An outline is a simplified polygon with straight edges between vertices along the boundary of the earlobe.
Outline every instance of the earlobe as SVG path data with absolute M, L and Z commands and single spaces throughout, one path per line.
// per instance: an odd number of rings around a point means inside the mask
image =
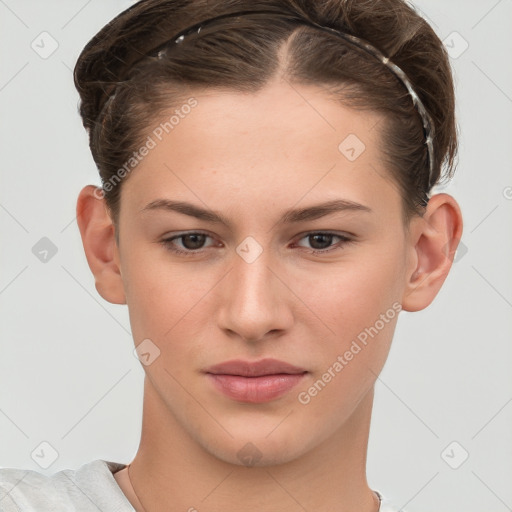
M 413 257 L 413 265 L 409 272 L 402 302 L 403 309 L 407 311 L 418 311 L 427 307 L 433 300 L 439 291 L 447 276 L 452 265 L 454 256 L 462 234 L 462 217 L 460 209 L 454 198 L 447 194 L 437 194 L 430 199 L 427 209 L 423 217 L 416 220 L 414 227 L 411 229 Z
M 115 304 L 126 304 L 123 282 L 120 269 L 119 255 L 115 237 L 115 229 L 101 194 L 98 194 L 98 187 L 89 184 L 81 190 L 77 202 L 77 220 L 88 264 L 95 278 L 96 289 L 105 300 Z

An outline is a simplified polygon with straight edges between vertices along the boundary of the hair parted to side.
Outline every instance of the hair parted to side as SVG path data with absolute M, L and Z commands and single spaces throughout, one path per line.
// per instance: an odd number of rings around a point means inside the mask
M 172 48 L 161 59 L 146 55 L 186 28 L 209 18 L 238 11 L 268 9 L 295 15 L 358 37 L 370 43 L 404 71 L 431 118 L 434 131 L 432 185 L 454 173 L 457 149 L 454 87 L 449 59 L 442 43 L 428 23 L 405 0 L 142 0 L 120 14 L 96 34 L 81 52 L 74 69 L 74 81 L 80 96 L 80 114 L 89 136 L 91 152 L 104 184 L 111 180 L 132 156 L 164 113 L 186 102 L 196 91 L 219 88 L 248 93 L 258 92 L 274 77 L 280 75 L 292 84 L 318 85 L 345 106 L 384 113 L 385 126 L 380 126 L 382 154 L 388 170 L 400 189 L 406 215 L 421 214 L 430 193 L 428 155 L 422 121 L 406 88 L 388 68 L 372 56 L 336 36 L 310 26 L 294 23 L 280 17 L 252 17 L 226 18 L 213 29 L 202 31 Z M 104 198 L 115 221 L 118 212 L 121 186 L 104 187 Z

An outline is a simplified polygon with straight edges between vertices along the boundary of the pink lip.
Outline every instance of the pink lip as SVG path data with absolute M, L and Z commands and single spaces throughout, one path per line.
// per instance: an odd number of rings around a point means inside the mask
M 217 389 L 227 396 L 235 400 L 251 403 L 263 403 L 277 398 L 285 394 L 299 382 L 307 372 L 303 369 L 275 359 L 265 359 L 253 362 L 239 360 L 234 360 L 215 365 L 205 370 L 208 378 Z
M 206 369 L 206 373 L 216 374 L 233 375 L 248 377 L 257 377 L 266 375 L 285 374 L 298 374 L 306 372 L 305 369 L 297 367 L 285 362 L 274 359 L 267 358 L 262 360 L 256 361 L 232 360 L 215 365 Z

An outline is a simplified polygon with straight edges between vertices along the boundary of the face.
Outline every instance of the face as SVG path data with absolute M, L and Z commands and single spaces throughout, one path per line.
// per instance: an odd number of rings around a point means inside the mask
M 136 346 L 145 341 L 154 360 L 143 368 L 162 407 L 175 423 L 202 447 L 222 460 L 240 464 L 239 450 L 251 442 L 267 462 L 290 461 L 336 436 L 350 421 L 369 395 L 387 356 L 412 258 L 400 194 L 383 167 L 379 150 L 379 128 L 383 120 L 375 113 L 357 112 L 332 101 L 320 88 L 296 86 L 297 94 L 285 83 L 270 85 L 255 95 L 213 91 L 194 95 L 198 104 L 159 142 L 147 154 L 123 184 L 119 215 L 119 264 Z M 281 361 L 274 366 L 264 363 L 256 373 L 268 376 L 243 376 L 244 364 L 226 368 L 212 367 L 228 361 L 257 362 L 270 359 Z M 337 208 L 317 207 L 326 202 Z M 250 363 L 244 371 L 255 370 Z

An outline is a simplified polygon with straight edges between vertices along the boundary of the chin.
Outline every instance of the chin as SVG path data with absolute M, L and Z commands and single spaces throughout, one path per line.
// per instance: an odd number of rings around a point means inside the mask
M 274 432 L 269 437 L 265 431 L 261 430 L 259 435 L 249 436 L 246 429 L 244 433 L 237 434 L 233 432 L 234 438 L 212 439 L 199 441 L 204 450 L 216 458 L 228 464 L 249 467 L 266 467 L 289 463 L 300 457 L 316 444 L 313 440 L 307 441 L 300 439 L 294 439 L 290 432 L 284 429 L 278 434 Z

